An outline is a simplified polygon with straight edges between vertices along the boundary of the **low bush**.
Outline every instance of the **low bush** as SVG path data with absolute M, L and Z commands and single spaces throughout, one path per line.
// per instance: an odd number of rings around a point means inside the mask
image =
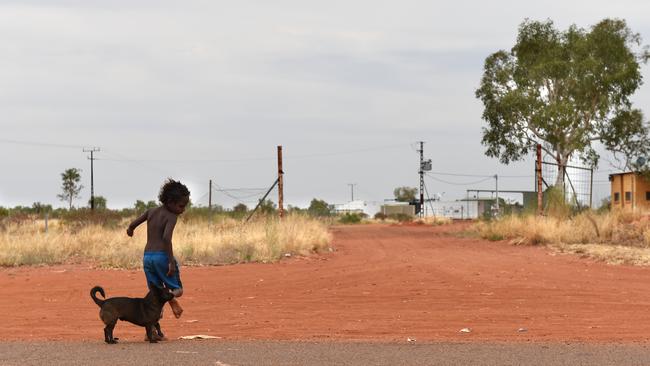
M 339 222 L 345 224 L 355 224 L 360 223 L 362 219 L 362 215 L 357 213 L 346 213 L 339 217 Z
M 380 220 L 383 221 L 387 219 L 388 217 L 387 215 L 382 212 L 377 212 L 374 216 L 375 221 L 376 220 Z

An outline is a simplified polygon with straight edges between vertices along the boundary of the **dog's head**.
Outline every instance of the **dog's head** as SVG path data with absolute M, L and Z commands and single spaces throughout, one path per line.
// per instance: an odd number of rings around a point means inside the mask
M 174 294 L 172 292 L 169 288 L 161 288 L 156 286 L 152 284 L 150 284 L 150 290 L 158 300 L 164 303 L 165 302 L 169 301 L 174 298 Z

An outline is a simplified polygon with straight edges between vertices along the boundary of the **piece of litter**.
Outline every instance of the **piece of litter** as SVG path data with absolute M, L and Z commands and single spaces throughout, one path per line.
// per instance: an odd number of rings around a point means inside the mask
M 284 256 L 286 257 L 290 257 L 293 255 L 290 253 L 285 253 Z
M 198 322 L 198 320 L 187 320 L 186 323 L 194 323 Z
M 458 332 L 463 333 L 470 333 L 472 331 L 471 328 L 463 328 Z
M 65 269 L 61 270 L 53 270 L 50 272 L 57 273 L 64 273 L 68 271 Z
M 407 338 L 407 342 L 416 342 L 416 339 L 412 338 Z
M 192 335 L 188 336 L 182 336 L 177 339 L 181 339 L 190 340 L 199 339 L 220 339 L 222 338 L 217 336 L 201 335 Z
M 527 328 L 522 328 L 524 327 L 521 328 L 520 327 L 517 331 L 521 333 L 523 332 L 527 332 Z

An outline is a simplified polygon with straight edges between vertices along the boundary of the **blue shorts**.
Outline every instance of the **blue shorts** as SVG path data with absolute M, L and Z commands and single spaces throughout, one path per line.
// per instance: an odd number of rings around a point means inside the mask
M 176 261 L 176 272 L 171 276 L 167 276 L 169 263 L 167 252 L 144 252 L 143 263 L 143 269 L 149 286 L 152 284 L 158 287 L 162 288 L 163 286 L 172 290 L 182 288 L 182 283 L 180 279 L 180 273 L 178 264 Z

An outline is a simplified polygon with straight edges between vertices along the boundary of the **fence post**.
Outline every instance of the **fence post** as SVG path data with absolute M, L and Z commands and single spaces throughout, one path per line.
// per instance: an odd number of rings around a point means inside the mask
M 283 179 L 282 156 L 282 145 L 278 146 L 277 145 L 278 167 L 278 207 L 279 217 L 282 218 L 284 217 L 283 198 Z
M 536 148 L 537 152 L 536 157 L 537 157 L 536 161 L 537 195 L 537 207 L 538 215 L 542 216 L 543 212 L 543 198 L 542 175 L 542 149 L 541 144 L 537 144 Z

